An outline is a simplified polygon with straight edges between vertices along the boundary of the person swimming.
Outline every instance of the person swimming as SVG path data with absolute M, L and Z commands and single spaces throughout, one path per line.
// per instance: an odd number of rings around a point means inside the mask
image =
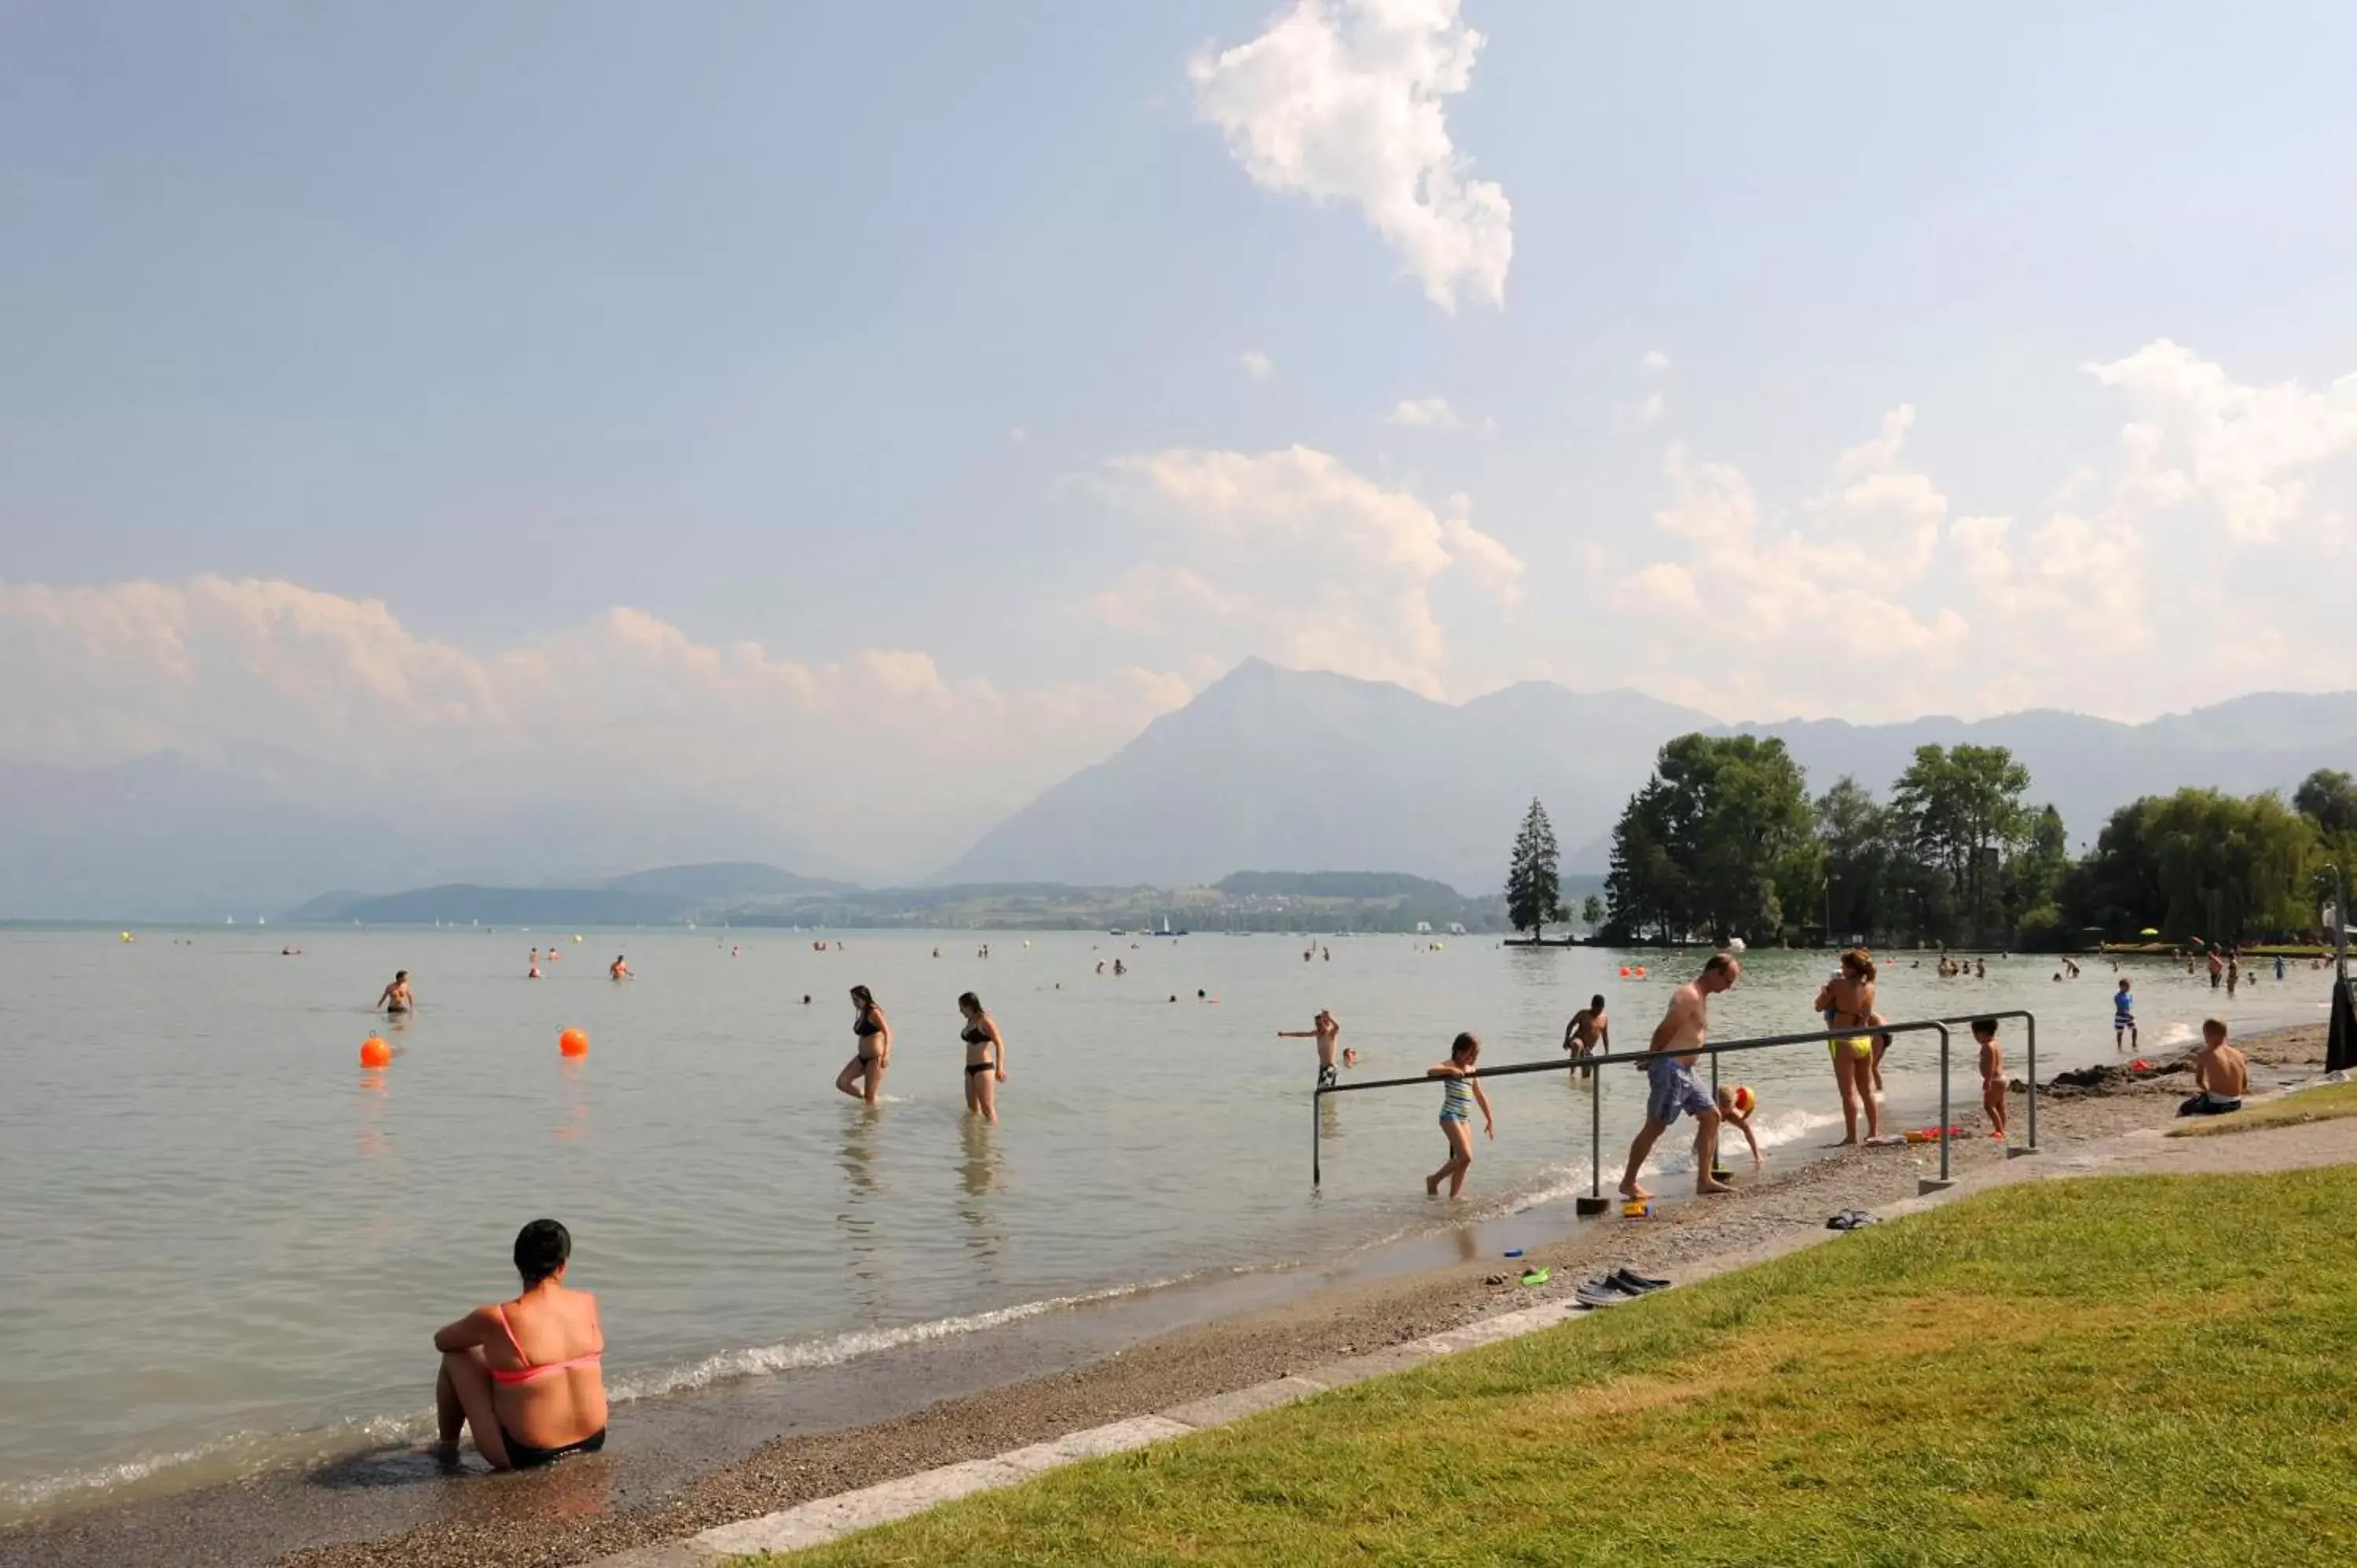
M 892 1036 L 888 1023 L 866 984 L 853 986 L 848 993 L 855 1005 L 856 1055 L 838 1076 L 834 1085 L 839 1091 L 873 1106 L 877 1102 L 884 1073 L 888 1068 Z
M 609 966 L 609 978 L 615 981 L 621 981 L 634 978 L 624 956 L 619 954 Z
M 960 1036 L 965 1047 L 964 1088 L 966 1111 L 996 1124 L 995 1086 L 1006 1080 L 1004 1037 L 995 1021 L 985 1013 L 975 993 L 969 990 L 956 1000 L 966 1023 Z
M 414 1010 L 414 1003 L 408 978 L 410 972 L 404 969 L 397 972 L 392 982 L 387 984 L 371 1010 L 382 1010 L 390 1015 L 403 1015 Z
M 479 1307 L 434 1334 L 434 1345 L 442 1357 L 436 1389 L 438 1458 L 455 1467 L 462 1427 L 471 1429 L 477 1449 L 494 1470 L 533 1469 L 568 1455 L 599 1452 L 607 1436 L 608 1407 L 601 1369 L 604 1341 L 596 1296 L 564 1285 L 571 1247 L 570 1232 L 555 1219 L 539 1219 L 521 1229 L 511 1253 L 524 1288 L 513 1301 Z

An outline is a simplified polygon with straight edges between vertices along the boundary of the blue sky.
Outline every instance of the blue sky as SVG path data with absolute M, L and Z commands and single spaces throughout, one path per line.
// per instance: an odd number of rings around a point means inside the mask
M 1405 0 L 988 6 L 179 5 L 102 2 L 0 12 L 0 645 L 62 674 L 0 707 L 0 760 L 102 763 L 160 745 L 315 746 L 397 774 L 423 740 L 484 776 L 533 755 L 609 745 L 624 714 L 751 799 L 785 776 L 798 817 L 941 840 L 1109 748 L 1245 653 L 1337 667 L 1458 699 L 1536 674 L 1590 688 L 1631 684 L 1734 718 L 2064 706 L 2136 717 L 2257 688 L 2345 685 L 2322 647 L 2341 614 L 2357 395 L 2357 204 L 2351 198 L 2357 16 L 2332 7 L 1585 5 Z M 1445 278 L 1368 216 L 1380 194 L 1426 199 L 1434 172 L 1511 206 L 1511 254 L 1416 208 L 1419 232 L 1473 246 L 1478 264 Z M 845 800 L 805 752 L 869 734 L 894 773 L 970 768 L 982 800 Z M 1255 140 L 1307 127 L 1307 174 L 1254 164 Z

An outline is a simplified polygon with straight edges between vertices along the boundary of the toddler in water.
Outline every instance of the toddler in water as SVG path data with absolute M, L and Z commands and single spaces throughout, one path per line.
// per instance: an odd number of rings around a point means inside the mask
M 1478 1103 L 1484 1121 L 1486 1135 L 1494 1142 L 1494 1121 L 1489 1101 L 1474 1074 L 1480 1044 L 1473 1034 L 1465 1031 L 1454 1038 L 1449 1060 L 1428 1069 L 1427 1077 L 1444 1079 L 1444 1103 L 1438 1120 L 1449 1151 L 1448 1161 L 1426 1179 L 1427 1196 L 1437 1196 L 1441 1181 L 1448 1180 L 1450 1198 L 1459 1197 L 1473 1158 L 1469 1125 L 1471 1108 Z
M 1994 1137 L 2003 1139 L 2007 1134 L 2007 1086 L 2004 1072 L 2001 1047 L 1997 1041 L 1997 1022 L 1992 1018 L 1978 1018 L 1972 1023 L 1971 1029 L 1979 1047 L 1979 1069 L 1983 1083 L 1983 1107 Z

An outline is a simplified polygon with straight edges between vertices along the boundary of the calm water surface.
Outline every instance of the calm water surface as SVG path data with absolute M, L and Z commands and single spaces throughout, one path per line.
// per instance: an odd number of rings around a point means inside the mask
M 575 1281 L 603 1298 L 609 1380 L 623 1397 L 840 1361 L 1210 1271 L 1280 1266 L 1587 1185 L 1587 1093 L 1549 1074 L 1491 1084 L 1500 1138 L 1478 1144 L 1469 1207 L 1427 1202 L 1418 1178 L 1442 1158 L 1436 1085 L 1327 1101 L 1322 1192 L 1308 1183 L 1312 1044 L 1273 1037 L 1331 1006 L 1369 1077 L 1420 1072 L 1466 1026 L 1483 1036 L 1487 1066 L 1554 1055 L 1569 1012 L 1605 991 L 1624 1047 L 1640 1045 L 1694 956 L 1501 949 L 1491 939 L 1333 938 L 1306 964 L 1301 937 L 1133 940 L 1085 934 L 981 936 L 854 932 L 823 953 L 799 932 L 594 933 L 531 981 L 525 953 L 544 932 L 254 930 L 0 931 L 0 1520 L 414 1439 L 430 1430 L 431 1330 L 471 1305 L 513 1294 L 507 1248 L 522 1220 L 549 1213 L 575 1230 Z M 1883 1008 L 1898 1018 L 2025 1005 L 2041 1012 L 2041 1070 L 2111 1057 L 2108 967 L 2057 985 L 2050 961 L 1994 961 L 1986 980 L 1942 980 L 1900 960 L 1884 968 Z M 2245 1029 L 2321 1018 L 2324 983 L 2302 969 L 2225 998 L 2169 965 L 2132 964 L 2148 1047 L 2179 1041 L 2213 1008 Z M 1767 1052 L 1727 1071 L 1759 1087 L 1768 1141 L 1803 1150 L 1822 1143 L 1838 1108 L 1821 1050 Z M 1808 1029 L 1824 955 L 1751 954 L 1742 986 L 1713 1004 L 1718 1037 Z M 999 1127 L 963 1117 L 957 993 L 979 991 L 1010 1042 Z M 886 1104 L 872 1114 L 829 1087 L 852 1049 L 848 985 L 873 986 L 897 1033 Z M 420 1003 L 382 1073 L 357 1068 L 370 1003 L 396 967 L 409 968 Z M 1891 1095 L 1921 1114 L 1936 1088 L 1931 1044 L 1901 1041 L 1888 1065 Z M 1623 1069 L 1605 1075 L 1605 1137 L 1623 1143 L 1642 1109 L 1642 1079 Z M 572 1026 L 593 1036 L 586 1060 L 561 1060 L 555 1035 Z M 604 966 L 620 950 L 640 978 L 616 985 Z M 1652 982 L 1620 981 L 1619 964 L 1641 956 Z M 1975 1103 L 1967 1062 L 1956 1102 Z

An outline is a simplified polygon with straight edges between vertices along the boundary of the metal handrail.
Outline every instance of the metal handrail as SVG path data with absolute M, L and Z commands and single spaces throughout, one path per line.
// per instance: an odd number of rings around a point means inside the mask
M 1937 1184 L 1923 1183 L 1926 1191 L 1951 1186 L 1950 1117 L 1950 1025 L 1984 1017 L 2031 1016 L 2024 1010 L 1979 1012 L 1951 1019 L 1914 1020 L 1709 1043 L 1668 1054 L 1710 1056 L 1715 1069 L 1719 1055 L 1788 1046 L 1823 1043 L 1870 1035 L 1934 1032 L 1939 1036 L 1941 1073 L 1940 1175 Z M 1475 1069 L 1468 1078 L 1487 1079 L 1649 1061 L 1663 1054 L 1648 1049 L 1583 1056 Z M 1317 1086 L 1312 1092 L 1313 1188 L 1322 1184 L 1322 1155 L 1318 1107 L 1326 1095 L 1398 1087 L 1428 1086 L 1437 1080 L 1428 1075 Z M 1591 1093 L 1592 1197 L 1600 1202 L 1600 1093 Z M 2035 1136 L 2034 1018 L 2030 1048 L 2032 1148 Z

